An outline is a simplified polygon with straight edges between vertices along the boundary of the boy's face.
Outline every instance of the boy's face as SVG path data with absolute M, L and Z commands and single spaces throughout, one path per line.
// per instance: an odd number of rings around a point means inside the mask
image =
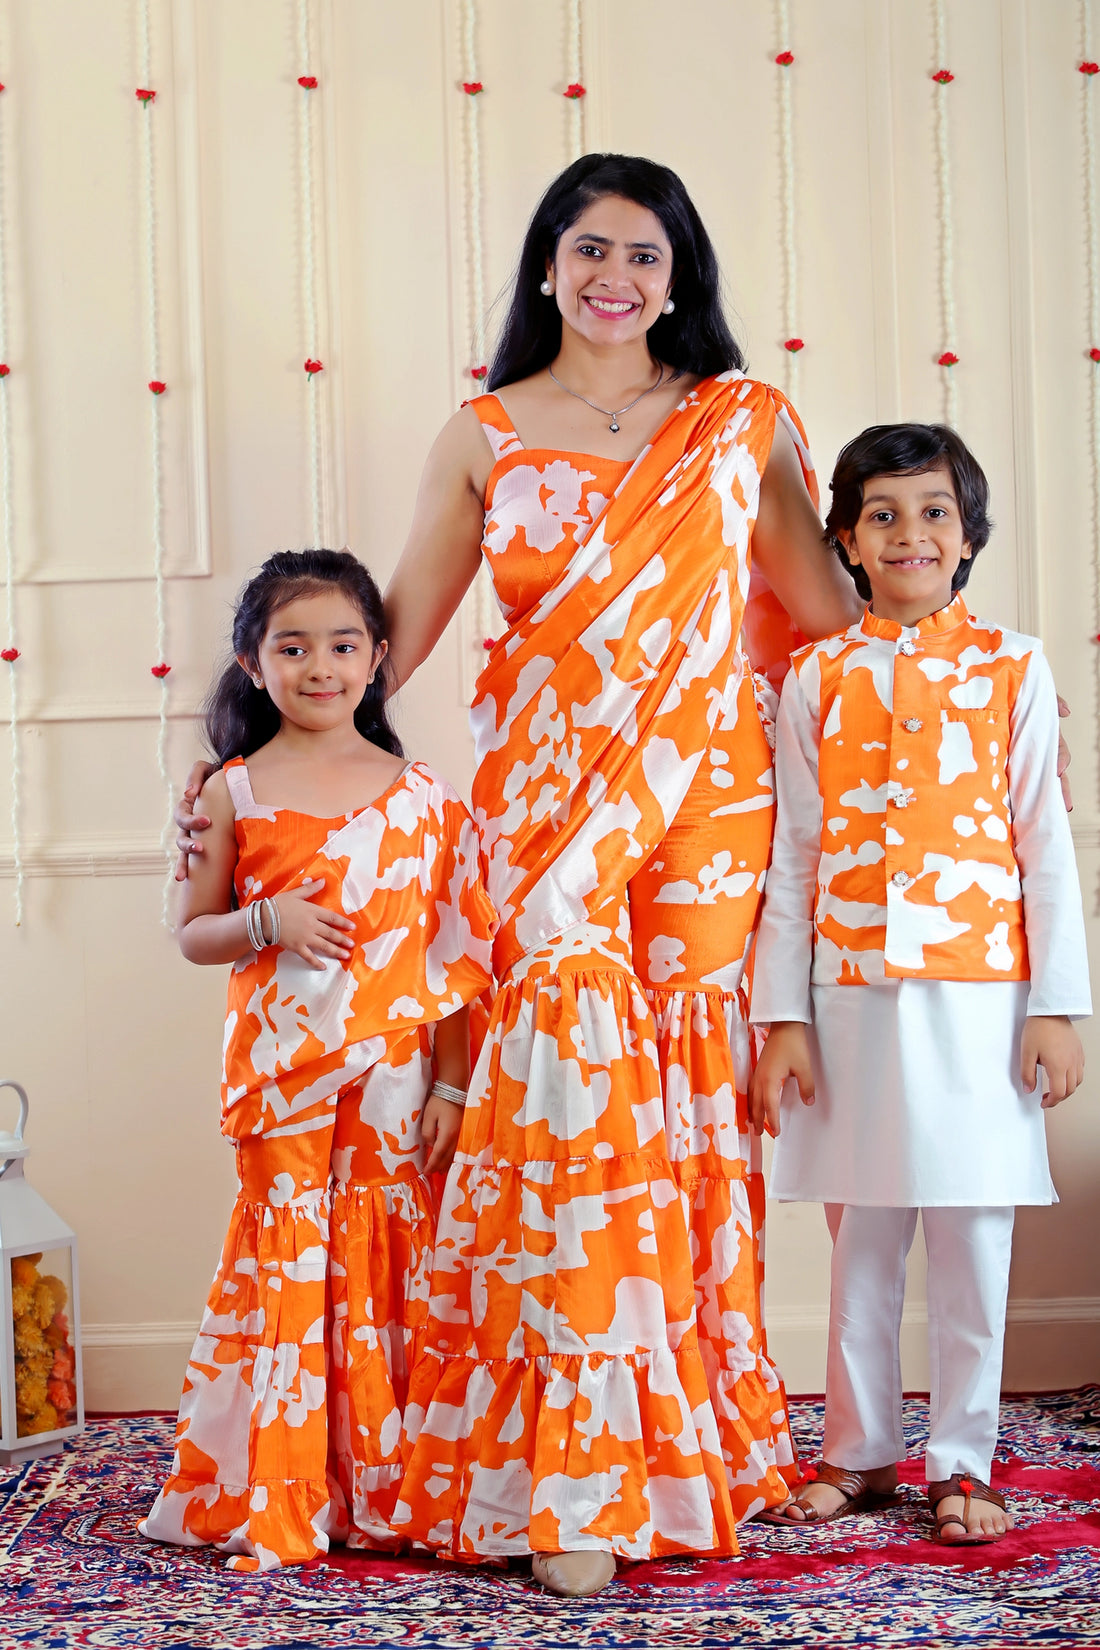
M 851 564 L 862 566 L 871 586 L 874 615 L 912 626 L 952 601 L 952 580 L 961 561 L 970 558 L 950 469 L 944 466 L 923 471 L 875 475 L 864 484 L 861 514 L 854 530 L 838 534 Z

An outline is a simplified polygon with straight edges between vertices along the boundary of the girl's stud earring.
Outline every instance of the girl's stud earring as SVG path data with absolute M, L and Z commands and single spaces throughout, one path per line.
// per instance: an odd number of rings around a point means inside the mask
M 675 306 L 674 301 L 670 298 L 667 297 L 662 307 L 662 314 L 669 315 L 674 312 Z
M 263 681 L 261 676 L 254 676 L 252 679 L 256 688 L 262 690 L 263 686 Z
M 540 291 L 543 295 L 548 297 L 553 295 L 555 289 L 553 283 L 548 279 L 544 279 L 540 285 Z

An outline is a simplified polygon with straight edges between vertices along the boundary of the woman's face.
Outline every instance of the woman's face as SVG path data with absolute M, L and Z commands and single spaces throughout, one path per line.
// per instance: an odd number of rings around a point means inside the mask
M 656 321 L 669 294 L 673 275 L 671 247 L 659 220 L 650 210 L 622 197 L 610 195 L 593 202 L 562 235 L 547 271 L 564 324 L 588 341 L 601 345 L 620 345 L 638 341 Z

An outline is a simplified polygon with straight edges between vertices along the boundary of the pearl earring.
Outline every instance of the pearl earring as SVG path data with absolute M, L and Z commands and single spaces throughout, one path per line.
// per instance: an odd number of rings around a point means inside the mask
M 670 298 L 667 297 L 662 307 L 662 314 L 669 315 L 674 312 L 675 306 L 674 301 Z
M 548 297 L 553 295 L 555 289 L 553 283 L 548 279 L 544 279 L 540 285 L 540 291 L 543 295 Z

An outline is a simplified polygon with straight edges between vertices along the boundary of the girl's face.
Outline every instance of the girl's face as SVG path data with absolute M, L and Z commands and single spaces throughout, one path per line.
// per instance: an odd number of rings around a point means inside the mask
M 259 686 L 265 688 L 285 721 L 309 731 L 324 732 L 350 722 L 386 652 L 386 643 L 375 643 L 357 606 L 337 587 L 329 591 L 297 597 L 272 613 L 256 662 L 237 660 Z
M 659 316 L 669 294 L 673 276 L 671 247 L 658 218 L 650 210 L 622 197 L 610 195 L 593 202 L 562 235 L 546 274 L 555 287 L 555 298 L 565 325 L 595 345 L 620 345 L 642 339 Z
M 876 475 L 864 484 L 861 513 L 854 530 L 837 533 L 852 565 L 862 566 L 872 589 L 871 609 L 876 616 L 911 626 L 952 601 L 952 580 L 961 561 L 971 558 L 950 470 L 944 465 L 926 471 Z

